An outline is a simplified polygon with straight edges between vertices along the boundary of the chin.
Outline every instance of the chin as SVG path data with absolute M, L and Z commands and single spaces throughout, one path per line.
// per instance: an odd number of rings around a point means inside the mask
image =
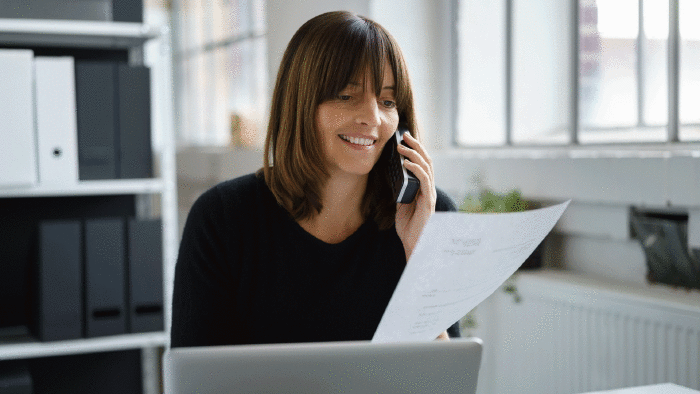
M 370 173 L 374 166 L 374 164 L 366 163 L 360 163 L 354 162 L 356 163 L 347 163 L 347 165 L 340 167 L 341 171 L 345 173 L 360 176 L 366 176 Z

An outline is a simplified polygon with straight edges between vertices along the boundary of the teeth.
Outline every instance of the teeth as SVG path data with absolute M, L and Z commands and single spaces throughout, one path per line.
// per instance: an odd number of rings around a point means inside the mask
M 361 138 L 351 137 L 343 135 L 339 136 L 345 140 L 354 144 L 359 145 L 368 146 L 373 144 L 375 140 L 371 139 Z

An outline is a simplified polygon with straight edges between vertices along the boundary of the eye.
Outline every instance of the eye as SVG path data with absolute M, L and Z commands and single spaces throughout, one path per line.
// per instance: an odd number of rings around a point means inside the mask
M 342 101 L 348 101 L 353 97 L 349 95 L 345 95 L 341 94 L 337 96 L 338 99 Z
M 390 108 L 394 108 L 396 107 L 396 103 L 394 101 L 388 100 L 383 100 L 382 103 L 385 107 Z

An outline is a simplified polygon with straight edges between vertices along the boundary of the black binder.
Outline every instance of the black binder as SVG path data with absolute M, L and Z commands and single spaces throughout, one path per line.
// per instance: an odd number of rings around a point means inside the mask
M 43 341 L 63 340 L 80 338 L 82 334 L 83 318 L 82 275 L 82 250 L 81 225 L 80 221 L 43 221 L 39 223 L 39 250 L 36 289 L 37 293 L 35 310 L 36 314 L 32 332 L 37 338 Z
M 129 307 L 129 332 L 141 332 L 160 331 L 164 330 L 163 321 L 163 270 L 162 247 L 162 225 L 160 220 L 142 220 L 130 219 L 128 223 Z
M 119 178 L 152 178 L 151 120 L 150 79 L 150 70 L 143 66 L 132 66 L 121 63 L 118 67 L 118 131 L 120 143 Z
M 125 231 L 123 219 L 117 218 L 91 219 L 85 221 L 85 269 L 86 337 L 92 337 L 121 334 L 126 332 L 125 284 L 124 280 L 125 262 Z
M 96 62 L 76 61 L 75 67 L 76 101 L 78 133 L 78 150 L 79 180 L 114 179 L 118 177 L 118 139 L 115 108 L 116 66 L 113 62 Z
M 116 22 L 132 22 L 143 23 L 143 0 L 112 0 L 112 20 Z
M 34 390 L 33 382 L 29 367 L 27 360 L 2 360 L 0 363 L 0 394 L 32 394 Z

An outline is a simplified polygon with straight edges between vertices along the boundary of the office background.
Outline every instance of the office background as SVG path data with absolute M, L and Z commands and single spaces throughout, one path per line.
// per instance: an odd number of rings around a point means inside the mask
M 698 387 L 698 291 L 650 284 L 647 255 L 640 234 L 633 229 L 632 221 L 657 214 L 686 236 L 679 250 L 665 254 L 692 255 L 700 246 L 699 86 L 698 31 L 689 20 L 700 13 L 694 1 L 585 1 L 350 1 L 298 3 L 272 0 L 264 2 L 264 20 L 255 11 L 261 2 L 246 2 L 237 17 L 248 15 L 248 29 L 209 51 L 176 65 L 177 109 L 182 116 L 177 130 L 184 148 L 178 151 L 180 215 L 206 186 L 234 174 L 251 172 L 261 164 L 256 146 L 263 138 L 265 106 L 250 107 L 260 96 L 269 95 L 281 54 L 291 34 L 303 21 L 325 10 L 349 9 L 372 17 L 391 31 L 404 51 L 416 92 L 419 117 L 436 167 L 436 183 L 459 201 L 486 188 L 502 193 L 518 189 L 526 199 L 545 205 L 572 198 L 571 205 L 543 247 L 543 267 L 560 271 L 520 271 L 506 292 L 497 292 L 465 320 L 465 331 L 486 338 L 487 344 L 479 392 L 576 392 L 666 381 Z M 218 34 L 197 21 L 216 9 L 181 3 L 175 14 L 185 35 L 174 40 L 205 48 Z M 219 120 L 221 127 L 196 112 L 214 96 L 230 103 L 229 109 L 250 123 L 228 123 L 228 113 Z M 220 88 L 225 75 L 233 90 Z M 212 148 L 222 142 L 239 148 Z M 259 33 L 258 24 L 266 26 L 264 35 Z M 249 64 L 240 60 L 247 53 Z
M 109 382 L 128 379 L 148 393 L 159 392 L 159 355 L 167 340 L 172 275 L 180 232 L 190 205 L 203 191 L 219 182 L 260 168 L 269 96 L 283 51 L 295 30 L 305 21 L 322 12 L 344 8 L 371 17 L 391 31 L 404 51 L 415 91 L 420 124 L 435 164 L 437 184 L 459 202 L 486 189 L 501 193 L 517 190 L 537 206 L 573 199 L 567 211 L 543 245 L 540 268 L 521 271 L 462 321 L 464 333 L 484 338 L 485 350 L 478 392 L 572 393 L 664 382 L 700 389 L 700 174 L 700 31 L 695 24 L 700 8 L 696 0 L 437 0 L 332 0 L 318 1 L 252 0 L 144 0 L 142 40 L 128 46 L 127 60 L 150 68 L 152 178 L 58 192 L 63 195 L 103 198 L 123 190 L 137 198 L 109 197 L 121 214 L 162 220 L 163 331 L 62 343 L 0 344 L 0 360 L 36 360 L 32 368 L 54 369 L 56 377 L 69 368 L 94 367 Z M 682 285 L 664 285 L 648 275 L 656 238 L 668 245 L 678 240 L 673 249 L 660 249 L 670 264 L 688 263 Z M 633 224 L 650 218 L 662 220 L 667 232 L 647 234 Z M 6 201 L 39 195 L 54 196 L 57 190 L 20 192 L 13 189 L 2 195 Z M 0 19 L 0 43 L 15 26 Z M 126 365 L 118 376 L 108 371 Z

